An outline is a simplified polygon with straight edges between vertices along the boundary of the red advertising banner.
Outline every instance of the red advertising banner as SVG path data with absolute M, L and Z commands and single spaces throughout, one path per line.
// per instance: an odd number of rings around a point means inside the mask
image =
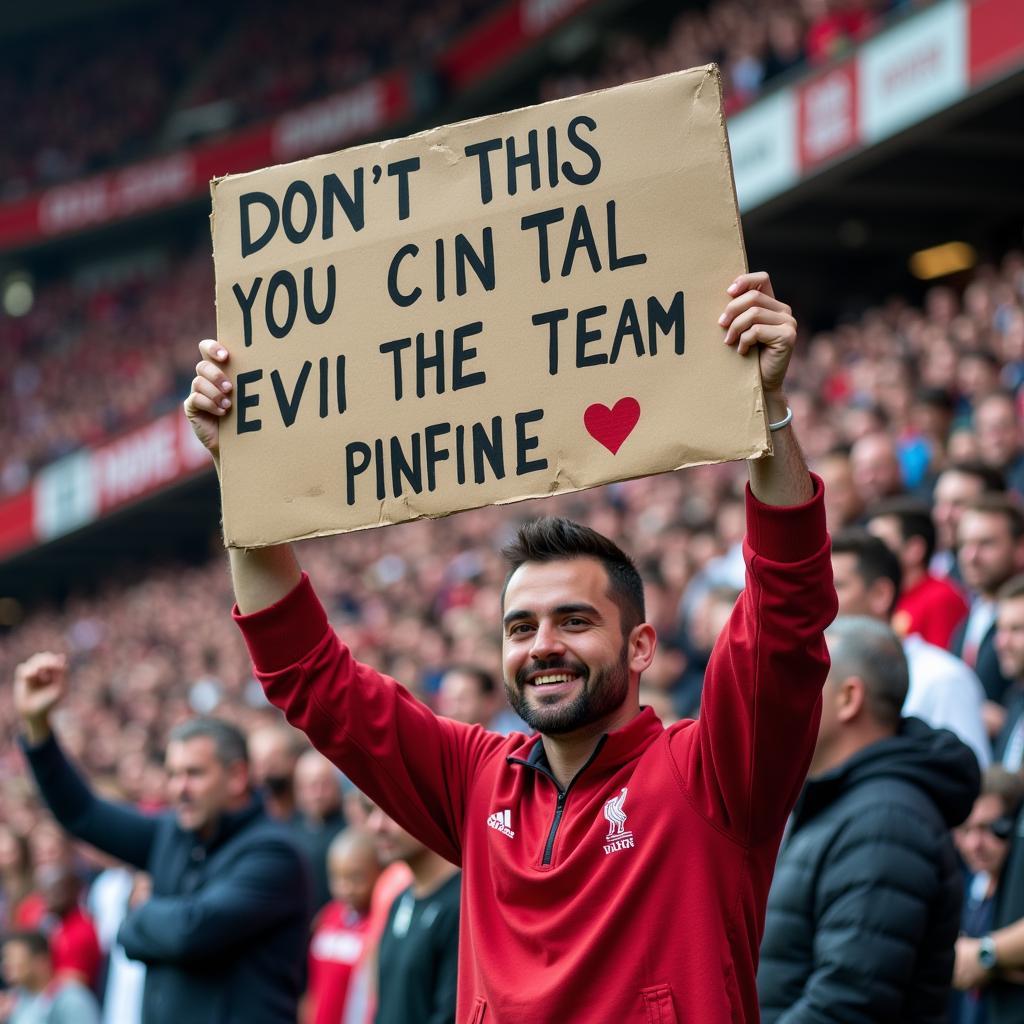
M 804 170 L 809 170 L 844 153 L 858 145 L 860 141 L 857 119 L 857 60 L 851 60 L 798 87 L 798 137 L 800 166 Z
M 1024 60 L 1024 5 L 1018 0 L 976 0 L 970 7 L 969 22 L 969 71 L 972 84 L 986 80 L 1020 65 Z

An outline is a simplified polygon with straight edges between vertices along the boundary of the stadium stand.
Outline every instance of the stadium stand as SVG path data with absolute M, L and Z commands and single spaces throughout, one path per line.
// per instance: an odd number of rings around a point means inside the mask
M 178 437 L 182 468 L 54 528 L 31 502 L 53 462 L 175 424 L 196 363 L 195 341 L 215 331 L 206 209 L 185 201 L 151 216 L 54 241 L 10 244 L 0 256 L 0 286 L 9 268 L 31 267 L 37 282 L 30 310 L 0 317 L 0 676 L 37 649 L 67 651 L 75 685 L 57 724 L 64 744 L 94 779 L 141 807 L 161 806 L 163 781 L 159 760 L 168 731 L 191 713 L 216 711 L 251 731 L 275 719 L 250 674 L 248 658 L 228 614 L 232 595 L 215 528 L 215 505 L 207 462 Z M 217 139 L 396 69 L 432 80 L 417 126 L 476 100 L 445 61 L 494 11 L 480 0 L 454 0 L 430 7 L 388 0 L 341 21 L 327 2 L 312 4 L 294 24 L 288 8 L 268 0 L 244 7 L 161 3 L 46 29 L 0 43 L 0 104 L 15 112 L 0 159 L 0 202 L 207 136 Z M 665 645 L 647 678 L 648 698 L 667 719 L 686 706 L 706 655 L 713 600 L 734 584 L 743 466 L 706 467 L 523 505 L 463 513 L 457 517 L 305 544 L 301 554 L 333 618 L 360 658 L 374 663 L 432 702 L 443 667 L 456 662 L 494 665 L 499 651 L 493 620 L 504 572 L 495 552 L 521 518 L 537 513 L 571 515 L 612 536 L 635 554 L 647 580 L 649 611 Z M 990 209 L 981 261 L 926 286 L 904 275 L 887 287 L 840 281 L 834 304 L 807 317 L 791 398 L 802 441 L 817 467 L 869 434 L 882 433 L 898 459 L 901 491 L 928 498 L 936 475 L 949 462 L 983 458 L 972 415 L 979 401 L 995 389 L 1008 391 L 1024 416 L 1024 255 L 1016 209 Z M 591 46 L 569 63 L 543 41 L 530 40 L 533 63 L 516 77 L 514 60 L 482 105 L 553 98 L 717 59 L 723 66 L 731 112 L 790 93 L 844 65 L 865 38 L 931 4 L 714 0 L 679 11 L 674 5 L 611 4 Z M 12 741 L 15 725 L 8 695 L 0 694 L 0 926 L 10 921 L 55 841 Z M 805 230 L 833 186 L 810 161 L 806 179 L 794 177 L 763 201 Z M 205 481 L 187 495 L 192 526 L 169 561 L 141 537 L 166 533 L 181 511 L 184 479 Z M 747 240 L 785 263 L 786 247 L 766 247 L 754 226 Z M 873 229 L 886 227 L 886 212 L 866 209 L 858 214 Z M 915 234 L 893 243 L 904 263 L 918 243 Z M 999 181 L 1004 151 L 993 148 L 985 167 Z M 1005 76 L 1021 85 L 1024 48 Z M 591 5 L 564 4 L 568 25 Z M 98 867 L 79 849 L 76 863 L 89 876 Z M 851 514 L 834 502 L 828 511 L 835 525 Z M 114 539 L 96 546 L 96 520 Z

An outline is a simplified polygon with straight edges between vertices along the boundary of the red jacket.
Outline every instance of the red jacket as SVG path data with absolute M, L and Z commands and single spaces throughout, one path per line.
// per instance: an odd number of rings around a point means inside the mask
M 756 965 L 767 896 L 784 823 L 803 781 L 817 734 L 821 689 L 829 664 L 822 632 L 837 611 L 819 482 L 808 505 L 786 510 L 763 505 L 748 494 L 747 545 L 748 584 L 708 666 L 701 718 L 664 729 L 650 708 L 600 742 L 592 757 L 563 794 L 546 770 L 539 737 L 503 736 L 437 717 L 394 681 L 357 662 L 330 628 L 307 578 L 273 607 L 238 618 L 267 697 L 362 789 L 410 832 L 463 869 L 458 1022 L 512 1024 L 669 1024 L 679 1021 L 719 1024 L 757 1021 Z

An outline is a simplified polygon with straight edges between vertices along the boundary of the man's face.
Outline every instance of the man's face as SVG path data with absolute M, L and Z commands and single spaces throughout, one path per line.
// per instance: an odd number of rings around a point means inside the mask
M 888 548 L 900 558 L 901 564 L 906 565 L 906 561 L 904 557 L 905 546 L 902 535 L 900 521 L 898 516 L 882 515 L 872 517 L 867 524 L 867 528 L 870 533 L 885 543 Z
M 997 627 L 995 637 L 995 646 L 1001 671 L 1006 678 L 1014 680 L 1024 680 L 1024 596 L 1000 600 L 997 612 Z
M 936 483 L 933 499 L 933 516 L 937 533 L 937 545 L 940 550 L 952 550 L 955 546 L 959 522 L 965 507 L 983 492 L 983 484 L 980 478 L 954 470 L 947 470 L 940 475 Z
M 24 942 L 11 939 L 4 943 L 2 951 L 2 972 L 4 980 L 8 986 L 13 987 L 32 988 L 32 954 Z
M 992 833 L 990 826 L 1004 816 L 1005 812 L 1001 798 L 994 794 L 978 796 L 968 819 L 954 831 L 954 838 L 960 854 L 972 872 L 984 871 L 995 877 L 999 874 L 1008 853 L 1009 841 L 998 837 Z
M 967 509 L 962 515 L 958 532 L 958 559 L 962 577 L 967 586 L 991 597 L 1004 582 L 1014 574 L 1016 563 L 1016 547 L 1008 520 L 1003 514 Z
M 863 500 L 869 504 L 900 492 L 902 485 L 900 466 L 891 442 L 887 438 L 877 435 L 870 435 L 857 441 L 851 450 L 851 467 L 855 484 Z
M 851 553 L 832 554 L 833 578 L 839 606 L 839 615 L 874 615 L 871 606 L 870 593 L 865 581 L 857 568 L 857 556 Z
M 373 837 L 377 855 L 381 864 L 387 866 L 398 861 L 409 863 L 422 856 L 426 849 L 425 845 L 415 838 L 378 807 L 374 806 L 367 817 L 366 829 Z
M 452 670 L 445 673 L 442 679 L 438 695 L 438 711 L 443 716 L 467 724 L 487 725 L 493 716 L 494 709 L 490 694 L 483 693 L 480 681 L 469 673 L 457 670 Z
M 203 833 L 211 831 L 238 793 L 237 773 L 241 766 L 224 766 L 217 757 L 214 739 L 208 736 L 199 736 L 187 740 L 170 742 L 167 749 L 166 762 L 168 796 L 175 810 L 179 825 L 185 830 Z
M 510 705 L 531 728 L 549 735 L 564 735 L 611 718 L 626 700 L 629 690 L 628 644 L 622 634 L 620 609 L 609 595 L 609 582 L 605 568 L 596 558 L 582 557 L 543 563 L 525 563 L 514 572 L 507 587 L 504 604 L 503 659 L 505 688 Z
M 328 760 L 315 751 L 308 751 L 302 755 L 296 765 L 294 779 L 296 805 L 302 814 L 314 821 L 322 821 L 339 810 L 341 803 L 340 781 L 336 769 Z
M 996 396 L 981 403 L 974 416 L 974 427 L 982 459 L 989 465 L 1002 469 L 1011 463 L 1018 454 L 1020 447 L 1020 432 L 1014 407 L 1010 400 Z

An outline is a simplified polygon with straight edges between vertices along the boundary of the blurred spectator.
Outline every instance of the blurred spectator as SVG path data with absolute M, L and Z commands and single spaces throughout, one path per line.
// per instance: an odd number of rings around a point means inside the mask
M 312 869 L 313 893 L 313 911 L 317 911 L 331 899 L 328 877 L 327 852 L 336 836 L 344 829 L 346 822 L 342 808 L 341 775 L 331 762 L 315 750 L 307 750 L 297 760 L 294 771 L 294 786 L 297 817 L 294 823 L 294 835 L 306 853 Z
M 49 864 L 38 868 L 37 883 L 47 910 L 40 924 L 41 930 L 49 937 L 54 975 L 59 978 L 70 976 L 94 991 L 98 985 L 102 956 L 96 931 L 91 919 L 83 910 L 79 902 L 81 882 L 69 867 L 59 864 Z
M 0 821 L 0 934 L 12 924 L 19 906 L 32 890 L 32 877 L 28 843 L 23 836 L 18 833 L 8 824 Z
M 840 617 L 826 632 L 832 666 L 824 688 L 821 724 L 807 783 L 795 809 L 782 846 L 769 898 L 758 980 L 763 1022 L 944 1020 L 961 909 L 959 870 L 949 830 L 966 819 L 979 788 L 979 769 L 971 751 L 951 734 L 899 716 L 908 688 L 907 668 L 898 639 L 886 625 L 866 617 Z
M 827 521 L 830 532 L 834 533 L 858 524 L 864 512 L 864 500 L 854 480 L 850 456 L 845 449 L 835 449 L 814 462 L 814 470 L 822 478 L 824 489 Z
M 48 941 L 41 933 L 29 931 L 16 931 L 7 934 L 3 941 L 2 954 L 2 969 L 4 980 L 13 990 L 13 999 L 10 1004 L 10 1016 L 5 1018 L 8 1024 L 100 1024 L 99 1008 L 94 995 L 79 980 L 67 975 L 62 977 L 54 973 Z
M 1005 723 L 993 746 L 996 758 L 1008 771 L 1019 773 L 1024 767 L 1024 575 L 1017 575 L 1006 582 L 998 592 L 994 646 L 1001 672 L 1010 684 L 1004 696 L 1007 709 Z
M 991 1024 L 993 1018 L 989 1011 L 993 992 L 1005 988 L 1004 999 L 1024 1011 L 1024 977 L 1017 981 L 998 972 L 999 960 L 991 934 L 994 928 L 996 900 L 1024 792 L 1020 776 L 995 765 L 985 772 L 980 793 L 968 818 L 954 833 L 957 848 L 969 872 L 961 923 L 961 937 L 957 940 L 953 983 L 960 991 L 954 1000 L 951 1024 Z
M 980 462 L 952 463 L 942 471 L 936 481 L 933 494 L 933 517 L 936 528 L 936 551 L 932 558 L 931 569 L 938 575 L 960 581 L 960 574 L 956 556 L 957 534 L 962 513 L 969 503 L 984 493 L 1000 493 L 1005 491 L 1005 483 L 1000 473 Z
M 908 688 L 901 715 L 918 718 L 937 729 L 949 729 L 973 750 L 982 769 L 990 763 L 991 753 L 984 720 L 985 694 L 977 677 L 963 662 L 945 650 L 927 642 L 917 634 L 903 637 L 901 643 L 908 668 Z M 897 557 L 884 542 L 864 531 L 850 530 L 834 536 L 832 546 L 832 562 L 840 614 L 870 617 L 884 623 L 890 621 L 896 596 L 900 591 L 901 570 Z
M 904 487 L 899 458 L 894 440 L 882 432 L 872 432 L 861 437 L 854 442 L 850 453 L 851 469 L 855 485 L 864 503 L 869 506 L 883 500 L 904 493 Z
M 990 735 L 997 735 L 1006 720 L 1002 702 L 1009 682 L 1000 670 L 994 646 L 997 595 L 1001 587 L 1014 575 L 1024 570 L 1024 515 L 1014 501 L 1004 495 L 981 495 L 962 510 L 957 536 L 959 565 L 961 578 L 972 594 L 968 618 L 954 635 L 950 649 L 975 669 L 985 689 L 988 700 L 986 715 Z
M 147 1024 L 224 1021 L 223 1005 L 231 1006 L 229 1021 L 250 1024 L 295 1021 L 302 985 L 309 912 L 308 868 L 284 829 L 268 820 L 251 790 L 244 736 L 235 727 L 216 719 L 191 719 L 173 729 L 167 749 L 168 789 L 175 811 L 154 817 L 98 799 L 67 760 L 52 731 L 49 719 L 68 689 L 64 658 L 40 653 L 16 669 L 14 702 L 22 730 L 22 746 L 43 799 L 60 822 L 80 838 L 150 874 L 153 882 L 127 914 L 117 936 L 128 956 L 147 964 L 143 1017 Z
M 1009 488 L 1020 497 L 1024 497 L 1024 447 L 1019 417 L 1014 396 L 1005 392 L 993 392 L 980 400 L 974 409 L 974 429 L 978 444 L 980 458 L 986 465 L 1002 474 Z
M 806 48 L 808 60 L 813 63 L 824 63 L 837 57 L 850 50 L 867 32 L 871 23 L 871 16 L 866 3 L 861 0 L 806 0 L 804 5 L 809 24 L 806 35 Z
M 437 698 L 437 710 L 440 715 L 471 725 L 475 724 L 506 735 L 513 732 L 529 732 L 528 728 L 506 703 L 503 692 L 499 692 L 493 675 L 479 666 L 467 663 L 452 666 L 442 676 Z
M 954 630 L 967 617 L 968 605 L 960 591 L 949 582 L 933 575 L 929 569 L 935 546 L 936 532 L 928 504 L 906 499 L 890 499 L 869 509 L 867 527 L 870 532 L 884 541 L 899 559 L 902 573 L 902 583 L 893 618 L 893 626 L 899 636 L 919 635 L 925 640 L 940 647 L 948 647 Z
M 106 976 L 102 989 L 102 1004 L 103 1024 L 142 1024 L 142 1004 L 145 980 L 145 966 L 141 962 L 128 959 L 123 947 L 117 940 L 117 934 L 131 905 L 142 902 L 137 888 L 148 884 L 148 877 L 120 866 L 116 861 L 98 875 L 89 889 L 88 907 L 94 921 L 101 949 L 107 958 Z
M 309 951 L 308 992 L 305 1020 L 310 1024 L 339 1024 L 345 1019 L 347 998 L 353 969 L 363 956 L 370 920 L 369 914 L 375 886 L 381 871 L 373 839 L 367 832 L 349 829 L 335 836 L 328 850 L 327 859 L 331 899 L 322 909 L 315 922 Z
M 305 746 L 303 738 L 288 725 L 281 723 L 258 728 L 250 732 L 247 740 L 253 781 L 261 791 L 266 811 L 269 816 L 282 822 L 295 822 L 300 817 L 296 807 L 294 773 L 299 756 Z
M 458 869 L 404 830 L 376 806 L 369 816 L 368 826 L 375 839 L 378 857 L 385 866 L 400 860 L 407 864 L 412 873 L 413 883 L 394 900 L 378 946 L 378 996 L 375 1024 L 408 1024 L 413 1021 L 429 1024 L 454 1024 L 456 1006 L 461 874 Z

